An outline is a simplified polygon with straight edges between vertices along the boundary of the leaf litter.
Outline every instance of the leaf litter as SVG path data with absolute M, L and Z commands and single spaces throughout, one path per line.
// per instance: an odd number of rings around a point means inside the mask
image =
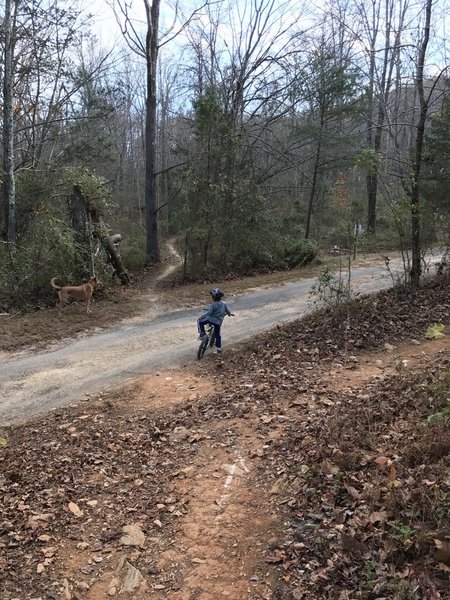
M 0 448 L 0 585 L 2 599 L 49 598 L 96 600 L 122 594 L 134 598 L 188 598 L 277 599 L 397 599 L 450 598 L 449 578 L 450 508 L 449 414 L 446 408 L 450 390 L 448 338 L 426 340 L 427 327 L 450 322 L 448 286 L 431 284 L 411 297 L 390 291 L 356 301 L 344 311 L 325 310 L 274 331 L 229 354 L 225 361 L 212 357 L 191 369 L 212 379 L 215 392 L 167 405 L 149 389 L 145 406 L 145 384 L 140 380 L 135 389 L 142 401 L 133 404 L 133 388 L 128 386 L 8 430 L 8 443 Z M 236 466 L 223 473 L 223 465 Z

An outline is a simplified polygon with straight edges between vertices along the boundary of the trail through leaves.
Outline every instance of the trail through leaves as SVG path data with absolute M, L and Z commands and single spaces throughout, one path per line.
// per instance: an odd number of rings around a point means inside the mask
M 450 426 L 446 408 L 450 387 L 448 337 L 426 340 L 426 329 L 435 323 L 450 324 L 449 288 L 441 285 L 421 290 L 412 299 L 389 292 L 355 302 L 346 314 L 324 311 L 279 329 L 220 359 L 214 356 L 186 369 L 140 379 L 134 384 L 7 431 L 7 443 L 0 448 L 0 598 L 5 599 L 99 600 L 112 597 L 185 600 L 249 599 L 321 600 L 449 598 Z

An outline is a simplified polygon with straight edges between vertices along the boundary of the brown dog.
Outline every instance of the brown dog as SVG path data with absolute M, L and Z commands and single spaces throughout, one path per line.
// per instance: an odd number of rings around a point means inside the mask
M 77 286 L 66 286 L 60 287 L 55 284 L 55 281 L 59 278 L 55 277 L 52 278 L 50 283 L 53 288 L 58 290 L 59 300 L 59 314 L 61 314 L 62 305 L 70 298 L 72 298 L 85 301 L 87 305 L 86 312 L 88 315 L 90 311 L 90 303 L 94 288 L 97 283 L 97 277 L 91 277 L 87 283 Z

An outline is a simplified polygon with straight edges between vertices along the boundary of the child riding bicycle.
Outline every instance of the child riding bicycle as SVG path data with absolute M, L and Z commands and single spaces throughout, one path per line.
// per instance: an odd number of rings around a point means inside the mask
M 197 322 L 199 337 L 199 339 L 203 339 L 206 335 L 205 330 L 205 325 L 209 324 L 214 327 L 215 345 L 216 345 L 217 353 L 221 353 L 222 350 L 221 345 L 221 326 L 225 315 L 234 316 L 234 314 L 230 312 L 226 303 L 221 300 L 225 293 L 219 288 L 212 288 L 209 293 L 212 296 L 213 302 L 204 314 L 198 318 Z

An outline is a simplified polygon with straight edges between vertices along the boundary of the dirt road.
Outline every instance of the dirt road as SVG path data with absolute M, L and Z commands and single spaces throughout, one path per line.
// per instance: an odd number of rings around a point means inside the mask
M 140 376 L 161 369 L 183 364 L 194 360 L 197 346 L 195 320 L 202 310 L 198 308 L 153 316 L 143 315 L 123 323 L 118 327 L 76 340 L 59 343 L 44 351 L 28 352 L 0 357 L 0 422 L 6 425 L 20 422 L 53 409 L 73 403 L 87 394 L 94 394 Z M 232 319 L 226 319 L 223 328 L 224 345 L 226 349 L 280 323 L 301 317 L 312 309 L 308 292 L 317 279 L 304 279 L 271 289 L 259 289 L 228 299 L 231 310 L 237 315 Z M 380 266 L 355 269 L 352 275 L 353 288 L 363 293 L 375 291 L 391 285 L 391 276 Z M 152 314 L 156 311 L 153 305 Z

